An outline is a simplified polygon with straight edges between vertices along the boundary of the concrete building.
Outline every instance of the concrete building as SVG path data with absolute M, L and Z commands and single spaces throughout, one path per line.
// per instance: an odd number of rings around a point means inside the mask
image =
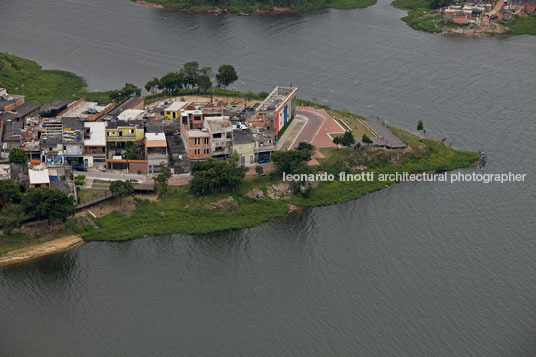
M 248 164 L 252 164 L 256 162 L 255 157 L 255 139 L 253 135 L 249 130 L 244 130 L 238 129 L 233 131 L 233 149 L 239 156 L 239 162 L 243 165 Z
M 49 170 L 45 166 L 39 165 L 41 166 L 33 166 L 28 169 L 29 181 L 29 188 L 47 187 L 50 185 Z
M 122 121 L 118 120 L 113 120 L 108 122 L 106 130 L 106 142 L 112 144 L 116 146 L 123 147 L 125 142 L 143 142 L 144 138 L 144 130 L 143 121 L 139 120 Z
M 139 120 L 143 120 L 146 111 L 145 110 L 137 109 L 126 109 L 115 117 L 116 118 L 113 119 L 122 121 Z
M 57 99 L 59 100 L 55 100 L 51 103 L 42 107 L 40 111 L 40 116 L 49 118 L 54 117 L 61 116 L 61 114 L 67 110 L 72 101 L 65 99 Z
M 205 119 L 204 125 L 210 136 L 210 153 L 212 157 L 220 158 L 224 158 L 233 153 L 233 127 L 228 117 L 210 117 Z
M 64 117 L 62 120 L 63 129 L 62 136 L 63 150 L 66 164 L 72 165 L 77 164 L 84 164 L 84 123 L 81 119 Z
M 106 115 L 107 119 L 114 119 L 118 116 L 123 112 L 130 109 L 134 109 L 141 110 L 145 109 L 145 97 L 130 97 L 117 106 L 113 109 Z
M 6 89 L 2 88 L 0 88 L 0 115 L 9 112 L 23 104 L 24 104 L 24 96 L 20 95 L 10 95 L 8 94 Z
M 162 166 L 168 166 L 168 158 L 167 143 L 165 134 L 162 129 L 162 131 L 158 133 L 145 133 L 145 156 L 148 162 L 148 172 L 153 173 L 160 172 Z
M 68 106 L 67 110 L 63 111 L 60 115 L 66 117 L 77 118 L 82 119 L 85 121 L 95 121 L 110 112 L 114 107 L 113 103 L 106 104 L 102 104 L 97 102 L 86 102 L 84 98 L 82 98 Z
M 292 119 L 295 117 L 296 111 L 296 98 L 297 88 L 293 87 L 279 87 L 278 85 L 256 109 L 256 121 L 262 122 L 264 126 L 272 129 L 275 135 Z M 253 125 L 253 120 L 251 120 L 251 121 Z
M 172 102 L 168 107 L 164 109 L 164 115 L 165 119 L 170 120 L 175 120 L 179 118 L 180 118 L 180 111 L 186 107 L 188 103 L 184 102 Z
M 84 154 L 83 158 L 85 167 L 90 167 L 103 168 L 106 166 L 106 123 L 102 122 L 84 122 Z

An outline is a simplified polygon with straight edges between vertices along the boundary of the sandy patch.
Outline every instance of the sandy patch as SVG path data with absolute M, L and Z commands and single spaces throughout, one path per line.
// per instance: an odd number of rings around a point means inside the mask
M 83 243 L 82 237 L 70 235 L 33 246 L 10 252 L 0 257 L 0 266 L 6 266 L 28 261 L 48 255 L 66 251 Z

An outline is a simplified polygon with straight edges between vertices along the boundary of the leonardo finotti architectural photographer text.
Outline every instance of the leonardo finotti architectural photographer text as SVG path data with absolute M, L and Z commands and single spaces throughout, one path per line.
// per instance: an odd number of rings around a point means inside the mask
M 512 182 L 524 182 L 527 174 L 511 173 L 513 172 L 503 173 L 464 173 L 460 172 L 450 173 L 449 172 L 428 174 L 424 172 L 415 174 L 410 174 L 406 172 L 401 173 L 379 174 L 372 172 L 363 172 L 355 174 L 349 174 L 345 172 L 340 172 L 337 176 L 325 172 L 314 174 L 291 174 L 283 173 L 283 181 L 318 182 L 326 181 L 329 182 L 336 179 L 343 182 L 355 182 L 364 181 L 368 182 L 372 181 L 387 182 L 444 182 L 456 183 L 457 182 L 480 182 L 484 183 L 497 182 L 501 183 Z

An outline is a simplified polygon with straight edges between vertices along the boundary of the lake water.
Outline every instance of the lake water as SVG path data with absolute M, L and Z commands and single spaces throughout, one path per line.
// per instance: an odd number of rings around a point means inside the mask
M 128 81 L 139 85 L 193 60 L 215 67 L 222 63 L 234 64 L 239 73 L 238 90 L 268 91 L 277 84 L 299 86 L 299 96 L 372 117 L 377 116 L 397 127 L 413 130 L 422 119 L 429 135 L 448 138 L 456 148 L 486 151 L 489 162 L 483 173 L 527 173 L 524 183 L 405 183 L 344 204 L 307 210 L 251 229 L 195 237 L 178 235 L 143 239 L 122 243 L 88 243 L 69 252 L 0 271 L 0 356 L 145 356 L 149 355 L 202 356 L 530 356 L 536 355 L 536 192 L 534 146 L 536 139 L 536 36 L 472 39 L 439 36 L 413 31 L 398 19 L 404 14 L 383 0 L 371 8 L 354 11 L 327 10 L 304 15 L 253 17 L 190 15 L 130 4 L 128 0 L 1 0 L 0 5 L 0 50 L 36 60 L 46 68 L 64 69 L 83 75 L 92 89 L 118 88 Z

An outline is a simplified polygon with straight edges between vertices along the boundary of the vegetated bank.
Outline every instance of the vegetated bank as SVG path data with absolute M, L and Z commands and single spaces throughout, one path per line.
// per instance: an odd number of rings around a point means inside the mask
M 479 27 L 468 23 L 456 23 L 446 18 L 440 10 L 442 7 L 455 4 L 455 2 L 448 0 L 393 0 L 391 5 L 399 9 L 407 11 L 407 15 L 400 19 L 413 29 L 433 33 L 439 33 L 463 35 L 467 36 L 476 37 L 495 35 L 520 35 L 525 34 L 532 35 L 536 35 L 536 16 L 529 14 L 518 15 L 514 14 L 511 20 L 507 21 L 501 21 L 497 19 L 490 21 L 482 14 Z
M 128 215 L 118 212 L 93 220 L 95 224 L 75 226 L 75 231 L 86 240 L 119 241 L 148 236 L 178 233 L 189 234 L 199 234 L 250 227 L 286 214 L 294 207 L 314 207 L 334 204 L 347 200 L 360 198 L 368 193 L 382 189 L 397 182 L 343 182 L 337 181 L 320 183 L 315 187 L 303 192 L 298 190 L 289 195 L 284 193 L 289 187 L 289 183 L 282 182 L 281 174 L 276 172 L 261 176 L 248 176 L 237 189 L 227 192 L 218 192 L 206 195 L 197 195 L 190 192 L 187 186 L 170 188 L 167 198 L 154 202 L 137 198 L 135 211 Z M 479 154 L 472 152 L 456 150 L 432 139 L 425 139 L 392 127 L 391 130 L 410 146 L 405 149 L 390 150 L 383 148 L 339 148 L 321 149 L 325 159 L 318 159 L 320 165 L 308 167 L 309 172 L 324 172 L 333 173 L 336 178 L 341 171 L 352 173 L 365 167 L 365 172 L 371 171 L 377 174 L 403 172 L 416 173 L 451 170 L 467 166 L 479 160 Z
M 222 2 L 203 0 L 133 0 L 133 2 L 144 5 L 149 5 L 165 9 L 188 12 L 204 12 L 217 14 L 222 13 L 255 14 L 301 13 L 325 8 L 344 9 L 355 9 L 364 8 L 375 4 L 377 0 L 319 0 L 311 1 L 303 0 L 269 1 L 247 0 L 231 0 Z
M 47 104 L 58 98 L 75 99 L 83 97 L 90 101 L 103 102 L 110 102 L 118 96 L 120 90 L 113 90 L 101 92 L 94 92 L 87 89 L 85 80 L 81 77 L 73 73 L 61 70 L 45 70 L 37 63 L 31 60 L 19 57 L 6 53 L 0 52 L 0 87 L 6 88 L 10 94 L 24 94 L 26 102 L 42 104 Z

